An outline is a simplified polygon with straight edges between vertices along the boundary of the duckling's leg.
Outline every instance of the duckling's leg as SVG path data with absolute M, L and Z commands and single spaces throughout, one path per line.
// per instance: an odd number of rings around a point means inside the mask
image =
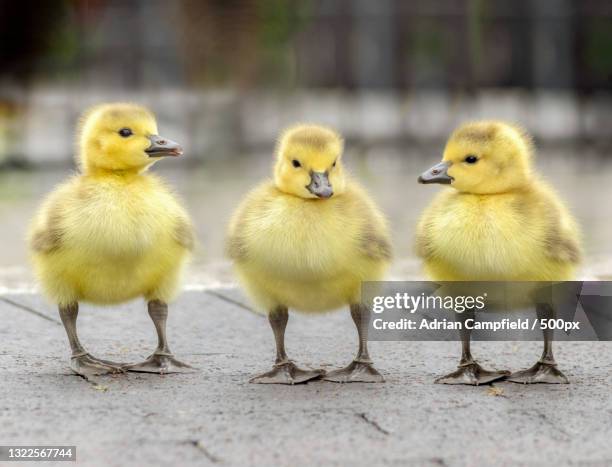
M 296 366 L 288 357 L 285 350 L 284 339 L 285 331 L 288 320 L 288 310 L 285 306 L 280 306 L 268 314 L 269 321 L 274 334 L 276 345 L 276 360 L 273 369 L 265 373 L 253 377 L 250 381 L 251 383 L 270 384 L 288 384 L 290 385 L 302 383 L 322 376 L 325 372 L 319 369 L 315 370 L 303 370 Z
M 506 377 L 511 373 L 508 371 L 492 371 L 484 369 L 473 359 L 470 346 L 471 338 L 471 330 L 466 328 L 465 324 L 468 319 L 474 319 L 474 314 L 473 309 L 462 313 L 455 313 L 456 317 L 461 324 L 460 333 L 462 344 L 462 356 L 457 370 L 445 376 L 436 379 L 434 383 L 441 384 L 455 384 L 476 385 L 487 384 Z
M 509 376 L 508 380 L 513 382 L 525 384 L 541 383 L 558 384 L 569 384 L 569 380 L 558 368 L 553 355 L 552 344 L 554 331 L 550 329 L 543 329 L 544 343 L 544 349 L 540 360 L 530 368 L 526 370 L 516 372 Z M 537 304 L 536 310 L 539 321 L 546 319 L 553 318 L 554 314 L 553 308 L 548 304 Z
M 96 358 L 89 354 L 80 343 L 77 332 L 76 323 L 78 315 L 78 304 L 76 302 L 66 306 L 59 306 L 59 314 L 67 335 L 72 352 L 70 367 L 77 374 L 87 377 L 98 375 L 120 373 L 125 372 L 122 368 L 122 364 Z
M 175 359 L 168 345 L 166 335 L 166 324 L 168 312 L 168 307 L 166 303 L 159 300 L 152 300 L 148 302 L 148 312 L 153 322 L 156 329 L 158 340 L 158 345 L 154 353 L 147 358 L 144 362 L 136 364 L 124 365 L 125 370 L 136 372 L 157 373 L 161 374 L 182 372 L 186 371 L 193 370 L 191 366 Z
M 350 304 L 351 316 L 357 328 L 359 344 L 357 356 L 348 366 L 342 369 L 333 371 L 327 374 L 324 379 L 328 381 L 343 383 L 356 382 L 363 382 L 380 383 L 384 382 L 384 378 L 374 367 L 369 355 L 367 347 L 368 332 L 368 328 L 370 320 L 370 310 L 366 305 L 360 304 Z

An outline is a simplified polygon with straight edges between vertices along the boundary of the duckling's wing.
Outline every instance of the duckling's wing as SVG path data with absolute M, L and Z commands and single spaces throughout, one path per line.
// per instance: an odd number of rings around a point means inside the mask
M 36 253 L 48 253 L 60 249 L 64 243 L 65 231 L 65 220 L 66 214 L 75 199 L 75 194 L 76 178 L 72 178 L 59 186 L 46 197 L 33 221 L 29 234 L 29 246 L 31 250 Z
M 247 256 L 247 244 L 242 233 L 242 227 L 244 224 L 247 211 L 242 205 L 237 211 L 231 221 L 226 238 L 225 248 L 226 254 L 231 260 L 238 261 L 244 260 Z
M 418 257 L 425 259 L 430 255 L 428 253 L 430 249 L 425 219 L 423 218 L 418 224 L 416 229 L 415 238 L 415 252 Z
M 246 195 L 232 216 L 227 231 L 225 245 L 225 251 L 227 256 L 232 260 L 236 262 L 245 261 L 249 255 L 249 234 L 258 231 L 261 220 L 267 217 L 270 206 L 274 204 L 274 200 L 278 198 L 278 193 L 272 182 L 266 181 L 253 189 Z
M 45 207 L 41 210 L 31 231 L 29 241 L 29 245 L 32 251 L 39 253 L 47 253 L 61 248 L 63 235 L 62 224 L 62 211 L 59 204 L 50 200 Z
M 379 231 L 375 228 L 375 224 L 368 223 L 363 227 L 360 237 L 360 252 L 365 256 L 371 259 L 385 261 L 391 260 L 392 255 L 392 247 L 388 237 L 385 233 Z
M 441 190 L 434 198 L 430 204 L 423 212 L 417 225 L 415 235 L 415 252 L 417 256 L 423 259 L 427 259 L 431 256 L 434 249 L 432 241 L 433 220 L 444 214 L 444 207 L 449 203 L 449 198 L 453 193 L 449 190 Z
M 182 216 L 177 218 L 177 219 L 173 233 L 174 238 L 178 244 L 182 246 L 189 251 L 193 250 L 195 242 L 195 238 L 192 225 L 188 218 Z
M 354 188 L 355 197 L 357 200 L 356 207 L 358 212 L 356 217 L 362 219 L 363 222 L 359 231 L 359 250 L 361 254 L 370 259 L 382 261 L 389 261 L 392 257 L 392 247 L 387 227 L 386 220 L 375 204 L 359 189 Z
M 229 234 L 227 238 L 225 247 L 227 256 L 234 261 L 238 261 L 243 260 L 246 256 L 246 244 L 239 235 L 230 235 Z
M 62 236 L 60 231 L 51 227 L 44 229 L 35 229 L 32 234 L 30 240 L 30 247 L 34 252 L 41 253 L 47 253 L 59 249 L 61 245 Z
M 542 219 L 544 227 L 544 245 L 547 256 L 552 260 L 567 263 L 575 264 L 579 263 L 581 256 L 580 233 L 578 225 L 569 211 L 552 187 L 548 185 L 545 181 L 539 180 L 539 189 L 535 192 L 539 201 L 538 205 L 540 209 L 540 219 Z
M 546 232 L 545 241 L 547 256 L 556 261 L 575 264 L 579 262 L 581 257 L 581 249 L 578 237 L 577 229 L 572 219 L 567 218 L 568 214 L 563 213 L 559 216 L 557 216 L 550 222 Z

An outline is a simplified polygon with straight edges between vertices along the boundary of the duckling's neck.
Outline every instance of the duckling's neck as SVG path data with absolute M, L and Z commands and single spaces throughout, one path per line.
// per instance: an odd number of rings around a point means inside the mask
M 489 192 L 480 193 L 478 192 L 463 192 L 461 191 L 457 192 L 458 195 L 463 196 L 486 199 L 489 198 L 500 198 L 508 196 L 512 197 L 519 195 L 523 195 L 533 190 L 529 185 L 521 185 L 510 188 L 503 191 Z
M 118 180 L 122 180 L 127 182 L 146 176 L 146 170 L 139 169 L 139 170 L 132 169 L 118 170 L 111 170 L 96 168 L 87 168 L 82 174 L 87 177 L 98 178 L 113 178 Z

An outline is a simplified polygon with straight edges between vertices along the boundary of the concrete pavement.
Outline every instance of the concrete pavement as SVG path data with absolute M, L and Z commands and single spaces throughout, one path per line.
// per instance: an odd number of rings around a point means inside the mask
M 249 377 L 272 366 L 274 352 L 272 336 L 266 318 L 247 310 L 247 301 L 235 288 L 185 292 L 170 309 L 169 334 L 171 347 L 178 357 L 200 368 L 196 373 L 160 376 L 133 373 L 87 381 L 68 370 L 69 348 L 55 309 L 36 294 L 0 294 L 0 445 L 77 445 L 78 465 L 227 465 L 231 466 L 394 465 L 608 465 L 612 464 L 612 343 L 606 342 L 569 342 L 557 344 L 557 360 L 573 384 L 565 386 L 523 386 L 505 382 L 483 387 L 460 387 L 433 385 L 433 378 L 456 367 L 458 342 L 371 342 L 371 354 L 388 381 L 383 385 L 353 384 L 343 385 L 320 381 L 294 387 L 248 384 Z M 96 356 L 119 361 L 137 361 L 151 352 L 156 342 L 153 328 L 141 300 L 118 307 L 105 309 L 82 305 L 78 323 L 82 343 Z M 288 354 L 301 365 L 331 369 L 350 363 L 356 347 L 355 331 L 347 311 L 314 317 L 291 314 L 287 335 Z M 532 365 L 540 354 L 540 342 L 488 343 L 474 343 L 475 356 L 490 367 L 520 369 Z

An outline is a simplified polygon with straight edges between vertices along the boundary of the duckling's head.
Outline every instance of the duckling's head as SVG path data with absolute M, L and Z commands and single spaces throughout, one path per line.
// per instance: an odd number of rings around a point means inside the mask
M 529 182 L 531 175 L 532 141 L 530 137 L 518 127 L 504 122 L 496 121 L 478 121 L 462 125 L 453 132 L 446 145 L 442 161 L 419 176 L 419 183 L 436 183 L 449 184 L 461 192 L 479 194 L 503 193 L 523 186 Z
M 274 173 L 275 184 L 279 190 L 302 198 L 317 199 L 326 199 L 345 191 L 345 179 L 341 159 L 343 148 L 343 141 L 339 134 L 328 128 L 316 125 L 296 125 L 285 130 L 281 136 L 277 148 L 277 158 Z
M 147 168 L 160 158 L 166 156 L 178 156 L 182 154 L 182 148 L 178 143 L 159 136 L 154 115 L 147 109 L 138 105 L 127 103 L 113 103 L 99 105 L 91 109 L 82 116 L 77 142 L 79 162 L 83 172 L 104 171 L 138 172 Z

